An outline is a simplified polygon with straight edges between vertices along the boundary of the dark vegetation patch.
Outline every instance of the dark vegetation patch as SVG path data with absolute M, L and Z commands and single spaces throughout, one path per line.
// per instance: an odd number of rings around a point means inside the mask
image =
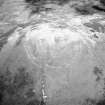
M 25 0 L 26 3 L 29 3 L 34 5 L 37 4 L 46 4 L 50 3 L 59 4 L 60 5 L 65 4 L 73 0 Z
M 92 8 L 102 12 L 105 12 L 105 8 L 100 7 L 100 6 L 95 5 L 93 6 L 92 7 Z
M 33 90 L 34 90 L 34 83 L 32 78 L 29 73 L 25 71 L 25 68 L 19 68 L 17 73 L 15 74 L 11 73 L 8 69 L 5 73 L 1 73 L 0 76 L 0 105 L 38 105 L 40 104 L 40 100 L 38 98 L 36 94 Z
M 90 14 L 91 15 L 97 12 L 105 12 L 105 0 L 95 0 L 91 1 L 87 0 L 88 1 L 84 0 L 83 1 L 79 0 L 76 0 L 78 1 L 74 0 L 25 0 L 26 3 L 30 5 L 27 6 L 31 7 L 33 13 L 39 13 L 41 11 L 48 11 L 53 9 L 51 8 L 47 8 L 46 9 L 45 4 L 56 4 L 62 6 L 66 4 L 70 5 L 72 7 L 72 4 L 76 6 L 73 7 L 78 13 L 79 13 L 83 15 L 89 15 Z M 79 4 L 83 3 L 82 4 L 82 5 Z M 75 1 L 75 4 L 74 3 Z
M 99 103 L 98 101 L 96 105 L 105 105 L 105 99 L 104 100 L 100 100 Z
M 96 101 L 93 99 L 88 98 L 86 99 L 85 100 L 82 104 L 83 105 L 96 105 Z
M 83 15 L 86 15 L 91 14 L 91 16 L 94 12 L 91 10 L 89 9 L 91 8 L 81 7 L 77 7 L 79 6 L 75 7 L 76 11 Z
M 103 4 L 105 7 L 105 0 L 99 0 L 101 4 Z
M 93 72 L 96 76 L 96 81 L 98 81 L 102 79 L 103 79 L 103 70 L 97 66 L 95 66 Z
M 100 99 L 99 101 L 93 99 L 87 98 L 82 105 L 105 105 L 105 97 L 104 99 Z
M 9 30 L 9 31 L 5 33 L 1 33 L 0 36 L 0 51 L 2 49 L 5 44 L 7 44 L 8 40 L 8 39 L 12 34 L 16 28 L 15 26 L 14 28 Z

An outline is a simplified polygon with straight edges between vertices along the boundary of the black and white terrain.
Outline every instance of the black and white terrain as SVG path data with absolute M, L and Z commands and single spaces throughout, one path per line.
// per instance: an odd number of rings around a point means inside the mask
M 104 105 L 105 103 L 105 1 L 103 0 L 0 0 L 0 105 Z

